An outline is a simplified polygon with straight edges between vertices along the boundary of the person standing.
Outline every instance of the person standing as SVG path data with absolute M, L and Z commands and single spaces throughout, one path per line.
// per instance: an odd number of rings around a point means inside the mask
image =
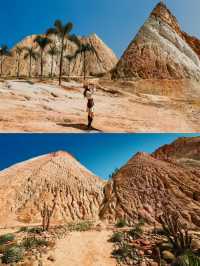
M 87 105 L 88 121 L 88 129 L 91 129 L 92 128 L 92 124 L 94 117 L 94 99 L 93 97 L 96 90 L 94 84 L 90 83 L 85 83 L 84 86 L 84 96 L 87 100 Z

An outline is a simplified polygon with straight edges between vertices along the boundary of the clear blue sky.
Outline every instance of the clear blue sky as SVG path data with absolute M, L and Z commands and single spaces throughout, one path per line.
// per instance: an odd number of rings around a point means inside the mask
M 159 1 L 155 0 L 80 0 L 9 0 L 7 1 L 1 1 L 0 16 L 0 23 L 1 27 L 0 34 L 0 44 L 7 43 L 10 47 L 27 35 L 43 33 L 53 23 L 55 19 L 59 18 L 66 22 L 71 21 L 75 24 L 74 33 L 81 35 L 86 35 L 95 32 L 120 56 L 140 27 L 144 22 L 153 8 Z M 199 14 L 200 8 L 200 0 L 165 0 L 168 6 L 178 18 L 184 30 L 200 38 L 200 18 Z
M 188 136 L 200 136 L 200 134 L 124 134 L 0 134 L 0 170 L 4 169 L 13 164 L 41 155 L 60 150 L 64 150 L 69 152 L 81 162 L 85 166 L 99 176 L 105 179 L 112 173 L 114 169 L 119 168 L 123 165 L 136 153 L 140 151 L 144 151 L 150 153 L 159 147 L 165 144 L 170 143 L 179 137 Z

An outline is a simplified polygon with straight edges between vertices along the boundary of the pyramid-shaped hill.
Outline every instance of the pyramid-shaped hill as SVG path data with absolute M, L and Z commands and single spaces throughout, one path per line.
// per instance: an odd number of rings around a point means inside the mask
M 67 153 L 60 151 L 35 158 L 15 165 L 5 170 L 0 172 L 0 205 L 1 209 L 0 216 L 0 224 L 3 225 L 23 223 L 41 223 L 41 211 L 45 203 L 51 209 L 56 200 L 55 212 L 54 210 L 52 221 L 55 222 L 62 223 L 70 221 L 86 219 L 98 220 L 99 205 L 101 204 L 103 193 L 103 182 L 96 176 L 79 163 L 74 157 Z
M 143 153 L 137 153 L 124 167 L 123 166 L 105 187 L 104 200 L 101 208 L 100 215 L 101 219 L 106 220 L 110 222 L 114 222 L 122 218 L 132 223 L 136 222 L 139 218 L 143 218 L 151 224 L 155 222 L 155 220 L 159 221 L 159 216 L 162 215 L 163 210 L 167 210 L 171 213 L 179 213 L 180 216 L 183 223 L 191 227 L 200 226 L 200 169 L 182 166 L 174 161 L 158 159 L 149 154 Z
M 148 79 L 191 79 L 200 80 L 200 40 L 190 36 L 182 31 L 176 18 L 166 6 L 161 1 L 154 9 L 147 20 L 131 43 L 129 45 L 112 73 L 112 79 L 133 79 L 137 78 Z
M 91 34 L 90 36 L 84 37 L 79 37 L 81 43 L 88 44 L 92 47 L 92 51 L 86 51 L 84 60 L 84 53 L 80 53 L 69 61 L 68 59 L 64 57 L 63 64 L 63 75 L 80 76 L 84 76 L 84 63 L 85 61 L 86 75 L 98 75 L 103 74 L 108 72 L 115 67 L 118 61 L 117 57 L 111 49 L 102 41 L 100 37 L 95 34 Z M 39 52 L 39 49 L 34 41 L 37 35 L 32 35 L 26 37 L 13 47 L 12 52 L 12 57 L 7 57 L 4 62 L 3 71 L 6 75 L 16 76 L 16 62 L 18 59 L 18 55 L 16 52 L 16 47 L 34 47 L 35 51 Z M 44 65 L 44 75 L 48 77 L 51 73 L 52 61 L 52 56 L 48 53 L 49 47 L 48 45 L 45 49 L 43 57 Z M 29 69 L 29 60 L 24 59 L 25 50 L 20 57 L 20 76 L 27 76 Z M 68 55 L 73 56 L 78 48 L 74 43 L 66 40 L 67 45 L 64 51 L 64 56 Z M 32 62 L 32 76 L 39 75 L 40 71 L 40 59 L 39 57 Z M 53 74 L 58 75 L 59 71 L 59 54 L 54 56 L 53 67 Z M 57 37 L 51 35 L 51 39 L 55 42 L 57 48 L 60 49 L 60 42 Z

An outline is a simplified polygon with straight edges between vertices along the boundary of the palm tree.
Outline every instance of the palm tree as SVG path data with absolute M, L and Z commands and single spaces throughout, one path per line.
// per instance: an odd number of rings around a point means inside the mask
M 0 56 L 1 60 L 0 65 L 0 76 L 2 76 L 3 72 L 3 64 L 5 57 L 10 56 L 11 56 L 11 51 L 10 53 L 9 49 L 7 45 L 2 45 L 0 49 Z
M 59 74 L 59 85 L 61 85 L 62 78 L 63 60 L 64 48 L 66 44 L 66 40 L 69 39 L 70 39 L 70 33 L 73 27 L 73 24 L 70 22 L 64 25 L 63 24 L 60 20 L 56 20 L 53 28 L 49 28 L 47 31 L 47 36 L 50 35 L 55 35 L 59 38 L 61 43 L 60 54 Z
M 25 47 L 24 49 L 26 52 L 24 56 L 24 60 L 25 59 L 29 58 L 29 78 L 31 78 L 32 66 L 32 59 L 36 60 L 38 56 L 38 54 L 31 45 L 30 47 Z
M 45 36 L 44 37 L 39 35 L 35 38 L 34 43 L 35 41 L 38 45 L 40 49 L 40 58 L 41 62 L 40 60 L 41 70 L 41 79 L 43 76 L 43 57 L 44 51 L 48 44 L 49 45 L 51 41 L 51 40 Z
M 67 58 L 68 64 L 68 77 L 70 77 L 71 72 L 70 74 L 71 62 L 74 61 L 72 60 L 76 58 L 76 53 L 72 55 L 65 55 L 66 60 Z
M 50 46 L 50 47 L 48 51 L 48 53 L 51 57 L 51 79 L 53 76 L 53 71 L 54 61 L 54 57 L 58 54 L 58 50 L 55 43 L 51 45 Z
M 91 52 L 91 53 L 96 55 L 98 61 L 101 61 L 94 47 L 89 43 L 88 42 L 82 43 L 79 39 L 78 43 L 77 40 L 74 40 L 74 41 L 77 45 L 78 46 L 78 50 L 76 52 L 76 57 L 79 54 L 83 55 L 83 65 L 84 81 L 86 78 L 86 54 L 87 52 Z
M 18 79 L 20 75 L 20 62 L 22 51 L 23 53 L 23 48 L 19 46 L 17 46 L 15 50 L 17 55 L 17 74 L 16 75 Z

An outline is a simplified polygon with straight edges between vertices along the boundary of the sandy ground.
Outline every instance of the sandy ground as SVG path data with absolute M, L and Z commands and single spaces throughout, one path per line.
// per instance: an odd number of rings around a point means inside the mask
M 51 253 L 55 259 L 55 262 L 50 262 L 46 259 L 45 264 L 47 266 L 67 266 L 65 265 L 74 266 L 116 266 L 117 264 L 115 259 L 111 258 L 111 253 L 113 249 L 112 244 L 107 240 L 111 237 L 111 232 L 107 231 L 100 231 L 102 232 L 94 231 L 90 231 L 88 232 L 72 232 L 66 239 L 58 240 L 55 251 Z
M 143 91 L 139 88 L 135 88 L 117 87 L 115 84 L 111 85 L 104 84 L 102 88 L 98 89 L 95 96 L 95 118 L 93 126 L 95 128 L 90 132 L 198 132 L 200 128 L 200 88 L 197 89 L 198 94 L 194 93 L 196 97 L 193 99 L 189 93 L 186 97 L 180 94 L 171 96 L 162 94 L 158 95 L 151 91 Z M 0 132 L 88 132 L 86 126 L 87 120 L 86 105 L 86 101 L 83 96 L 83 90 L 80 83 L 72 82 L 63 82 L 62 89 L 55 84 L 33 83 L 22 81 L 7 81 L 0 83 Z

